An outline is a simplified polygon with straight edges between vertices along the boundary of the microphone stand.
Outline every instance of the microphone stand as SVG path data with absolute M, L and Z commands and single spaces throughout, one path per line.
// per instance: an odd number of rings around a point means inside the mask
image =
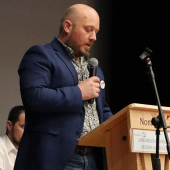
M 156 129 L 156 156 L 154 160 L 153 170 L 161 170 L 161 165 L 159 157 L 159 142 L 160 128 L 162 128 L 163 127 L 165 138 L 167 146 L 167 150 L 169 159 L 170 159 L 170 144 L 167 131 L 167 127 L 163 111 L 161 107 L 161 105 L 157 89 L 155 79 L 154 73 L 152 68 L 152 64 L 150 58 L 149 59 L 150 54 L 152 51 L 150 49 L 146 48 L 142 55 L 140 57 L 146 64 L 149 69 L 149 71 L 147 72 L 151 79 L 153 84 L 153 86 L 155 93 L 157 103 L 159 112 L 159 115 L 156 117 L 152 118 L 151 122 Z

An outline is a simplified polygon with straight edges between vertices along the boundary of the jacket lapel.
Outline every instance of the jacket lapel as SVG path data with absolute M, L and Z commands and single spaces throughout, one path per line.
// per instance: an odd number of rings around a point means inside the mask
M 71 61 L 71 60 L 67 54 L 64 49 L 61 45 L 57 38 L 55 37 L 53 41 L 52 40 L 51 44 L 54 50 L 57 55 L 58 56 L 60 57 L 62 61 L 66 64 L 67 67 L 70 71 L 73 77 L 75 85 L 79 84 L 78 83 L 78 76 L 74 66 Z

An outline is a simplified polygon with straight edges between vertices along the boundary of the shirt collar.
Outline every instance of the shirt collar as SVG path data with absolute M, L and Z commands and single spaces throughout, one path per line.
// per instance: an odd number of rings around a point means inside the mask
M 12 151 L 13 150 L 17 152 L 17 150 L 11 141 L 6 134 L 5 136 L 6 148 L 8 153 Z

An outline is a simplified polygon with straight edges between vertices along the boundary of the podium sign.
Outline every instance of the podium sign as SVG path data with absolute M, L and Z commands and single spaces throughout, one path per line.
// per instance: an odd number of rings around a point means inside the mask
M 139 130 L 133 129 L 132 131 L 132 135 L 131 150 L 132 152 L 143 153 L 155 153 L 156 151 L 156 138 L 155 131 L 143 130 Z M 160 132 L 159 149 L 159 154 L 168 154 L 167 151 L 166 142 L 165 137 L 163 132 Z M 168 133 L 169 139 L 170 137 L 170 133 Z

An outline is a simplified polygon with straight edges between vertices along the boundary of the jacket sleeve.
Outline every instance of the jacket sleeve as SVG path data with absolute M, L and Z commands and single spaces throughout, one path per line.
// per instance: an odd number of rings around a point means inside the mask
M 113 115 L 107 103 L 105 101 L 103 111 L 103 115 L 104 121 L 105 121 L 111 117 L 113 116 Z
M 80 90 L 78 86 L 73 84 L 70 84 L 70 86 L 61 87 L 57 88 L 49 88 L 51 87 L 51 83 L 53 71 L 54 69 L 51 61 L 49 56 L 54 55 L 49 49 L 45 49 L 45 47 L 39 46 L 34 46 L 28 50 L 24 56 L 19 67 L 18 74 L 19 72 L 20 80 L 20 85 L 21 95 L 23 103 L 27 110 L 31 111 L 32 112 L 63 112 L 73 112 L 76 110 L 80 110 L 82 107 L 83 102 L 82 101 L 82 95 Z M 60 77 L 56 77 L 60 82 L 61 75 Z
M 111 117 L 112 115 L 113 117 L 113 115 L 108 105 L 105 100 L 105 88 L 101 88 L 100 86 L 100 90 L 99 97 L 97 99 L 98 104 L 97 106 L 99 114 L 100 122 L 101 123 L 105 121 Z M 104 82 L 104 75 L 100 67 L 97 67 L 97 75 L 100 79 L 101 82 L 103 80 Z

